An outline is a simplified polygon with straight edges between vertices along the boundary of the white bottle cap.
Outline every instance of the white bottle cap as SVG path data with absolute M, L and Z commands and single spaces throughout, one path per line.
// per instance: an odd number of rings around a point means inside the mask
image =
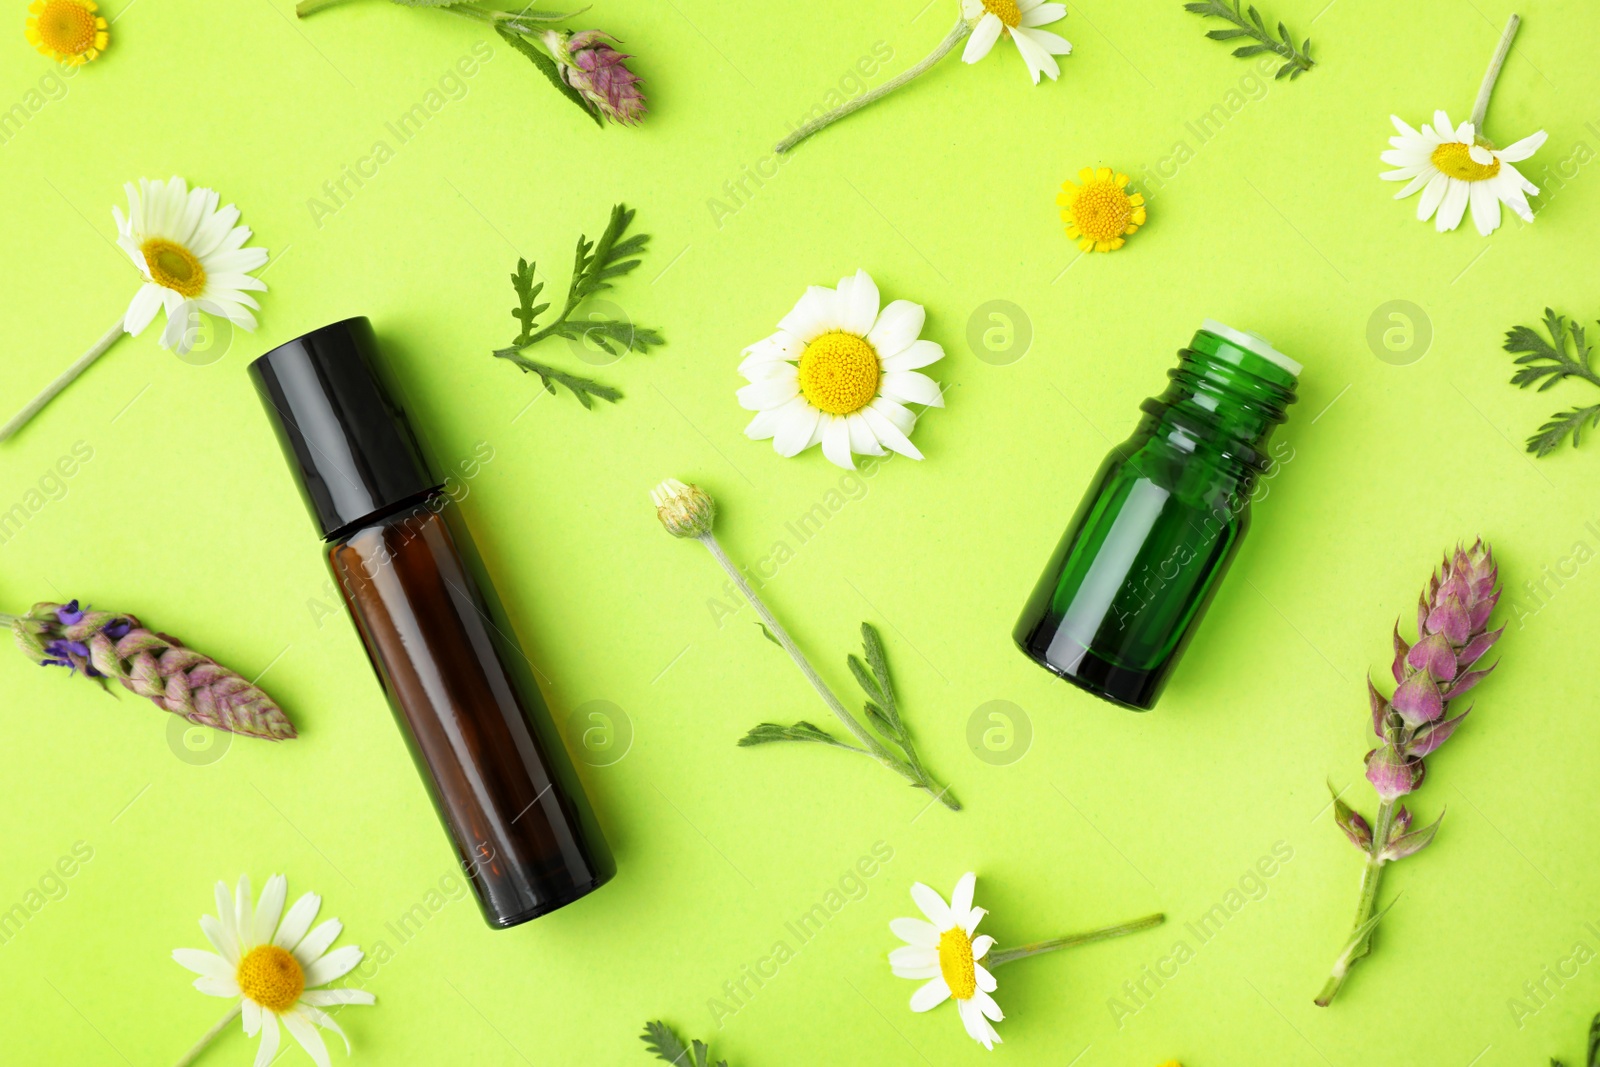
M 1271 362 L 1289 372 L 1297 378 L 1301 375 L 1303 368 L 1301 364 L 1280 352 L 1268 341 L 1257 333 L 1239 331 L 1212 319 L 1205 319 L 1201 329 L 1224 339 Z

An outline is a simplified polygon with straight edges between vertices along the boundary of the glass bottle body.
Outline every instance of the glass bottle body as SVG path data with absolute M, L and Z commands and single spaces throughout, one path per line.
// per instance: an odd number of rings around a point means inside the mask
M 503 928 L 530 920 L 576 900 L 610 879 L 616 869 L 588 802 L 472 540 L 453 503 L 436 492 L 413 505 L 345 532 L 328 544 L 327 559 L 416 764 L 489 924 Z
M 1202 331 L 1181 355 L 1166 392 L 1143 403 L 1144 416 L 1134 434 L 1106 457 L 1026 606 L 1012 634 L 1023 652 L 1041 666 L 1095 695 L 1136 710 L 1152 709 L 1236 554 L 1250 523 L 1250 503 L 1260 475 L 1272 468 L 1267 441 L 1294 397 L 1295 376 L 1285 369 Z

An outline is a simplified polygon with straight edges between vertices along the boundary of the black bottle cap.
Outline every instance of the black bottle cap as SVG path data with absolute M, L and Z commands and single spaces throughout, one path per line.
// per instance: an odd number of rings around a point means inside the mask
M 365 316 L 332 323 L 279 346 L 251 363 L 249 370 L 310 513 L 324 539 L 330 539 L 355 524 L 440 488 L 443 483 L 432 474 L 423 450 L 393 392 L 384 382 L 374 331 Z

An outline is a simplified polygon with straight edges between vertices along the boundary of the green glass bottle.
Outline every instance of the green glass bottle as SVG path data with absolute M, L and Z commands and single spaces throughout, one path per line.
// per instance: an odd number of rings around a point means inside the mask
M 1051 672 L 1100 697 L 1139 711 L 1152 708 L 1248 529 L 1250 504 L 1261 476 L 1274 469 L 1268 441 L 1293 401 L 1301 366 L 1262 338 L 1207 319 L 1170 373 L 1167 391 L 1140 404 L 1144 415 L 1132 436 L 1107 456 L 1014 629 L 1014 639 L 1027 656 Z

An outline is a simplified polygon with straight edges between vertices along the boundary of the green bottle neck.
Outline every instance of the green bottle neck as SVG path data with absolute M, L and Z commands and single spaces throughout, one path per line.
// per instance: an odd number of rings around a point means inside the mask
M 1189 346 L 1179 351 L 1179 365 L 1168 372 L 1170 384 L 1160 396 L 1147 399 L 1140 406 L 1147 416 L 1140 428 L 1180 451 L 1202 455 L 1246 478 L 1268 471 L 1272 462 L 1266 450 L 1275 427 L 1286 421 L 1288 406 L 1296 400 L 1297 376 L 1285 366 L 1237 342 L 1203 329 L 1197 332 Z

